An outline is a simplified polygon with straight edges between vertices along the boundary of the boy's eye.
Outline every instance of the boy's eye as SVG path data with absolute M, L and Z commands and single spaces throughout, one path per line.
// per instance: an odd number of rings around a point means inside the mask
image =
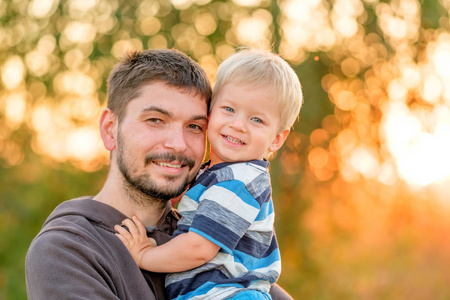
M 262 123 L 264 122 L 260 119 L 256 117 L 252 117 L 254 118 L 251 118 L 251 120 L 257 123 Z
M 230 107 L 225 107 L 224 109 L 229 112 L 234 112 L 234 109 Z

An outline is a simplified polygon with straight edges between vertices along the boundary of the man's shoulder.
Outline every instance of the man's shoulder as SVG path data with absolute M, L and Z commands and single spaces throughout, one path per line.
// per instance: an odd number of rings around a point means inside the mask
M 75 252 L 82 252 L 84 247 L 100 250 L 104 248 L 105 240 L 109 240 L 113 237 L 115 232 L 113 228 L 114 224 L 119 224 L 123 218 L 120 212 L 115 211 L 111 208 L 105 207 L 107 205 L 91 199 L 93 197 L 83 197 L 65 201 L 58 205 L 49 216 L 43 225 L 40 231 L 32 241 L 28 250 L 28 256 L 47 254 L 60 251 Z M 107 219 L 115 215 L 115 218 Z
M 94 227 L 101 226 L 102 222 L 102 210 L 99 210 L 99 205 L 92 200 L 92 197 L 83 197 L 81 198 L 72 199 L 61 203 L 53 210 L 44 223 L 40 231 L 34 239 L 31 246 L 39 248 L 51 247 L 55 245 L 63 242 L 67 239 L 71 239 L 75 242 L 80 239 L 74 238 L 74 236 L 92 235 Z M 94 216 L 96 212 L 99 216 Z
M 92 199 L 92 197 L 84 197 L 66 201 L 57 206 L 47 219 L 39 232 L 31 243 L 27 253 L 27 265 L 33 264 L 38 265 L 53 265 L 58 263 L 49 261 L 49 259 L 57 258 L 61 260 L 78 258 L 79 262 L 83 260 L 109 262 L 104 264 L 113 264 L 117 253 L 125 253 L 126 250 L 120 241 L 115 235 L 114 225 L 119 224 L 124 218 L 122 214 L 111 207 Z M 48 257 L 42 261 L 40 258 L 44 256 Z
M 99 201 L 93 200 L 93 196 L 76 198 L 63 202 L 56 207 L 44 223 L 42 230 L 48 230 L 57 227 L 64 227 L 64 225 L 71 227 L 98 226 L 108 228 L 113 228 L 115 224 L 118 224 L 127 217 L 112 207 Z
M 39 300 L 56 293 L 63 298 L 71 298 L 67 295 L 80 295 L 84 293 L 88 299 L 143 299 L 144 294 L 152 294 L 134 261 L 121 241 L 116 237 L 113 226 L 109 226 L 109 216 L 122 220 L 121 213 L 106 205 L 88 197 L 70 200 L 62 203 L 51 213 L 41 230 L 31 243 L 26 256 L 25 265 L 28 290 Z M 140 284 L 135 287 L 124 280 L 125 277 L 130 278 L 130 282 L 139 282 Z M 114 285 L 114 290 L 108 290 Z

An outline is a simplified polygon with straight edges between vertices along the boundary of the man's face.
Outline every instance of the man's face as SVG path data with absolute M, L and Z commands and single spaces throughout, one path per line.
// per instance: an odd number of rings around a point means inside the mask
M 183 192 L 188 184 L 194 179 L 203 161 L 205 150 L 207 119 L 207 104 L 200 96 L 193 93 L 188 94 L 176 88 L 158 82 L 142 86 L 139 96 L 128 103 L 125 116 L 119 123 L 117 139 L 117 164 L 122 174 L 131 187 L 136 189 L 151 197 L 162 200 L 168 200 L 177 196 Z

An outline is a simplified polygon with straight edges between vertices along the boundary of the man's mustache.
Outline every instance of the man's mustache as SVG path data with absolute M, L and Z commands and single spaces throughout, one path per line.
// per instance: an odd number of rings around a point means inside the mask
M 147 165 L 156 160 L 166 161 L 170 162 L 171 161 L 176 161 L 182 164 L 182 165 L 186 165 L 190 168 L 193 168 L 195 164 L 195 160 L 181 154 L 167 153 L 160 153 L 156 154 L 150 154 L 146 156 L 145 161 L 145 165 Z

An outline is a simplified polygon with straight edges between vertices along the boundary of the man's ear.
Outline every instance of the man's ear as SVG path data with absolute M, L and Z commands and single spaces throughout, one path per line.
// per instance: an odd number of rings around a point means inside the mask
M 102 112 L 99 123 L 101 137 L 103 141 L 105 148 L 110 151 L 114 150 L 116 146 L 117 130 L 117 121 L 118 123 L 117 117 L 111 109 L 105 108 Z
M 282 131 L 276 135 L 276 136 L 268 150 L 271 152 L 274 152 L 280 149 L 284 143 L 286 139 L 289 134 L 290 130 L 289 129 L 285 129 L 287 130 Z

